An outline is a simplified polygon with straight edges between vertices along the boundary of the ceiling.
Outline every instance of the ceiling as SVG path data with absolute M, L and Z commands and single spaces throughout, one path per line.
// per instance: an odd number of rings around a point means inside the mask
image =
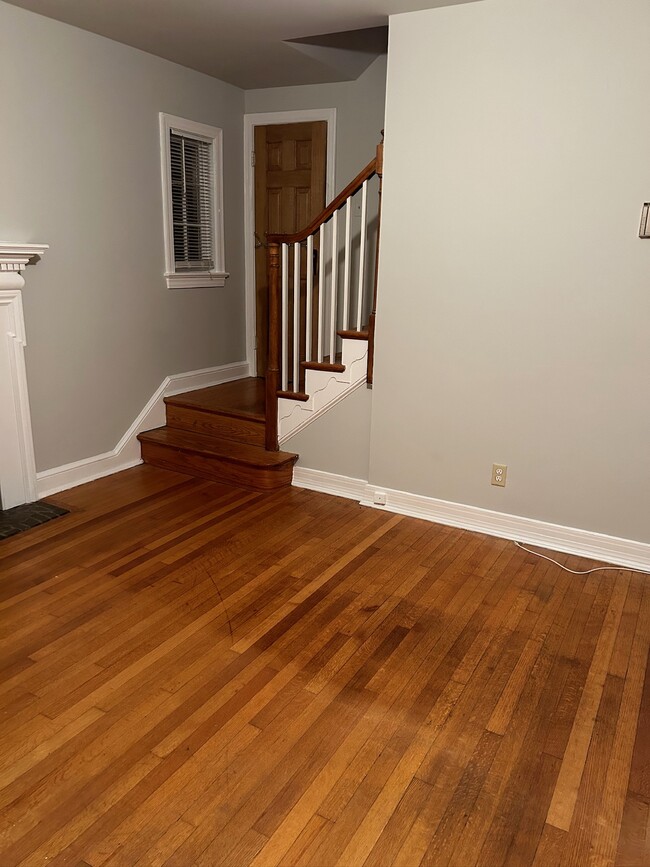
M 387 19 L 390 14 L 469 2 L 473 0 L 9 0 L 12 4 L 118 41 L 226 81 L 245 89 L 353 80 L 385 49 Z

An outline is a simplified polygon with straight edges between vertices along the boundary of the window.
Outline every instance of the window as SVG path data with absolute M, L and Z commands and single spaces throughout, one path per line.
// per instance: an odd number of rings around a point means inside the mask
M 165 276 L 168 288 L 224 287 L 226 276 L 224 258 L 222 177 L 222 131 L 217 128 L 161 113 L 160 120 L 165 252 L 166 261 Z

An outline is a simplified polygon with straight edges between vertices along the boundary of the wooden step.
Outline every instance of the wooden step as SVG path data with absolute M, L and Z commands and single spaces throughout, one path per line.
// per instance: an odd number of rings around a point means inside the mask
M 305 402 L 309 399 L 309 395 L 304 392 L 284 391 L 280 390 L 276 393 L 278 397 L 283 398 Z
M 250 419 L 263 422 L 265 418 L 265 382 L 263 377 L 249 377 L 247 378 L 164 398 L 166 405 L 179 406 L 227 415 L 237 418 Z
M 301 363 L 302 368 L 306 370 L 316 370 L 336 372 L 345 372 L 345 365 L 338 363 L 320 362 L 308 362 L 306 361 Z
M 252 377 L 165 398 L 167 426 L 178 429 L 254 445 L 265 446 L 265 384 L 263 378 Z
M 263 491 L 289 486 L 292 480 L 293 466 L 298 456 L 292 453 L 267 451 L 260 447 L 227 439 L 196 433 L 167 426 L 139 434 L 143 460 L 149 464 L 189 475 Z
M 369 333 L 367 330 L 363 331 L 349 330 L 337 330 L 337 335 L 344 339 L 367 340 L 369 339 Z
M 237 417 L 224 412 L 203 409 L 185 406 L 172 402 L 167 402 L 166 409 L 166 419 L 168 427 L 191 432 L 263 447 L 265 442 L 265 419 L 247 418 Z

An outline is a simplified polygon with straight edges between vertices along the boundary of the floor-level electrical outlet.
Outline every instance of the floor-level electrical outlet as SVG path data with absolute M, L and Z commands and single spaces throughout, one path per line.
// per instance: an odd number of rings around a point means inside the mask
M 497 486 L 506 487 L 507 465 L 493 464 L 492 473 L 491 484 Z
M 373 503 L 377 505 L 386 505 L 387 500 L 387 496 L 385 492 L 381 491 L 375 491 L 373 499 Z

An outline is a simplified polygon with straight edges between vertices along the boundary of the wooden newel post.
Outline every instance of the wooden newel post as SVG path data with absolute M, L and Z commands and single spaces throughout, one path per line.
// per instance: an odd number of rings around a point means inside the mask
M 265 446 L 268 451 L 278 451 L 278 398 L 277 394 L 280 384 L 279 360 L 280 356 L 280 245 L 276 242 L 269 242 L 267 250 L 268 276 L 268 298 L 269 320 L 268 354 L 266 376 L 266 431 Z
M 377 306 L 377 293 L 379 261 L 382 199 L 383 167 L 383 161 L 384 143 L 383 138 L 384 132 L 382 129 L 382 141 L 377 145 L 376 160 L 376 170 L 379 180 L 376 243 L 375 266 L 372 307 L 369 318 L 368 331 L 368 358 L 367 381 L 368 387 L 372 387 L 374 375 L 374 356 L 375 334 L 375 326 Z

